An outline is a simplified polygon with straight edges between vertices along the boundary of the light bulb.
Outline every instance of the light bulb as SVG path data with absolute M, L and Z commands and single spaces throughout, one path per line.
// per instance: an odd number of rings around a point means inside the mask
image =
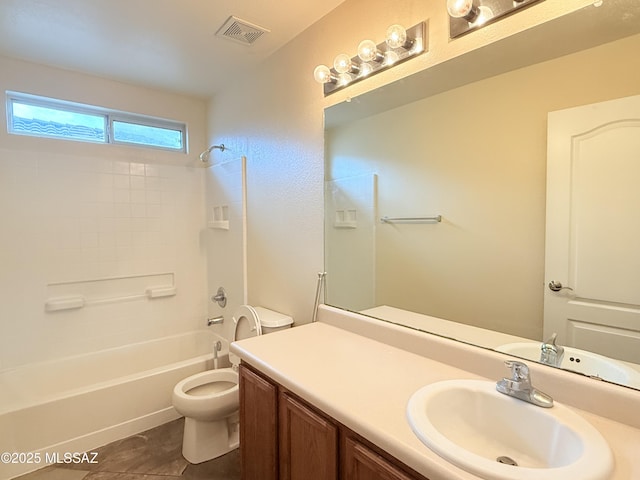
M 388 66 L 392 65 L 399 60 L 399 54 L 393 51 L 386 51 L 384 55 L 384 65 Z
M 464 18 L 471 21 L 468 17 L 471 15 L 475 16 L 473 12 L 474 12 L 474 0 L 447 0 L 447 10 L 450 16 L 454 18 Z
M 317 82 L 322 84 L 331 82 L 333 78 L 330 70 L 327 66 L 323 65 L 318 65 L 314 70 L 314 78 Z
M 406 30 L 403 26 L 396 24 L 389 26 L 386 32 L 386 36 L 385 40 L 387 44 L 390 48 L 394 48 L 403 47 L 407 42 L 407 35 Z
M 373 41 L 369 40 L 363 40 L 358 47 L 358 56 L 363 62 L 367 62 L 371 61 L 376 60 L 379 54 L 377 49 L 377 45 Z
M 371 64 L 367 63 L 361 63 L 360 68 L 359 77 L 365 77 L 369 75 L 369 74 L 373 72 L 373 67 Z
M 476 18 L 472 22 L 474 26 L 482 25 L 494 17 L 494 13 L 490 8 L 485 6 L 481 6 L 478 10 L 478 14 Z
M 340 54 L 335 57 L 333 66 L 335 70 L 340 74 L 350 72 L 352 68 L 352 62 L 350 57 L 346 54 Z
M 348 73 L 342 73 L 338 75 L 337 84 L 339 86 L 344 86 L 350 83 L 352 79 L 351 75 Z

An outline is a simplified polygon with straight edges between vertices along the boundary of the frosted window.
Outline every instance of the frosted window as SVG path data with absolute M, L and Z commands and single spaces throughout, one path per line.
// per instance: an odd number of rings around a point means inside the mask
M 11 124 L 9 128 L 11 133 L 39 136 L 64 138 L 96 142 L 106 142 L 106 120 L 104 115 L 93 115 L 54 108 L 23 103 L 15 99 L 11 104 Z
M 111 110 L 99 107 L 81 104 L 16 92 L 7 92 L 8 132 L 14 134 L 57 138 L 69 140 L 136 145 L 186 152 L 186 125 L 172 120 L 160 119 L 132 113 Z
M 179 130 L 162 127 L 145 125 L 115 120 L 113 122 L 113 135 L 115 143 L 129 143 L 181 150 L 183 149 L 183 132 Z

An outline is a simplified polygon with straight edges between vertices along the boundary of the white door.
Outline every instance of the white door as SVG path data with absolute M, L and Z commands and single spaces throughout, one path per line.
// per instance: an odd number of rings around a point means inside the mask
M 614 358 L 640 363 L 640 96 L 635 96 L 550 113 L 548 117 L 547 203 L 544 321 L 544 339 L 557 331 L 559 343 L 602 354 Z M 549 285 L 552 281 L 570 288 L 553 292 Z

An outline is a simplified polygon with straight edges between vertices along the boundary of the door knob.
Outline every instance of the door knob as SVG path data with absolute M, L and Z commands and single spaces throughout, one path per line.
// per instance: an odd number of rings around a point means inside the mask
M 549 289 L 554 292 L 558 292 L 564 289 L 573 291 L 574 290 L 570 287 L 564 287 L 561 282 L 555 281 L 551 281 L 548 285 Z

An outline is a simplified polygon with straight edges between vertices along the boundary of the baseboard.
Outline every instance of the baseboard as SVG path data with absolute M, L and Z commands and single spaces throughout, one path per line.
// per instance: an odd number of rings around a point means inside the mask
M 41 459 L 38 463 L 22 464 L 3 464 L 3 470 L 0 480 L 8 480 L 27 473 L 40 469 L 52 464 L 51 462 L 46 462 L 47 457 L 51 458 L 53 454 L 57 454 L 64 459 L 64 453 L 89 452 L 107 444 L 150 429 L 181 417 L 172 406 L 164 409 L 99 430 L 53 445 L 48 446 L 33 452 L 35 458 Z M 101 460 L 96 457 L 97 462 Z

